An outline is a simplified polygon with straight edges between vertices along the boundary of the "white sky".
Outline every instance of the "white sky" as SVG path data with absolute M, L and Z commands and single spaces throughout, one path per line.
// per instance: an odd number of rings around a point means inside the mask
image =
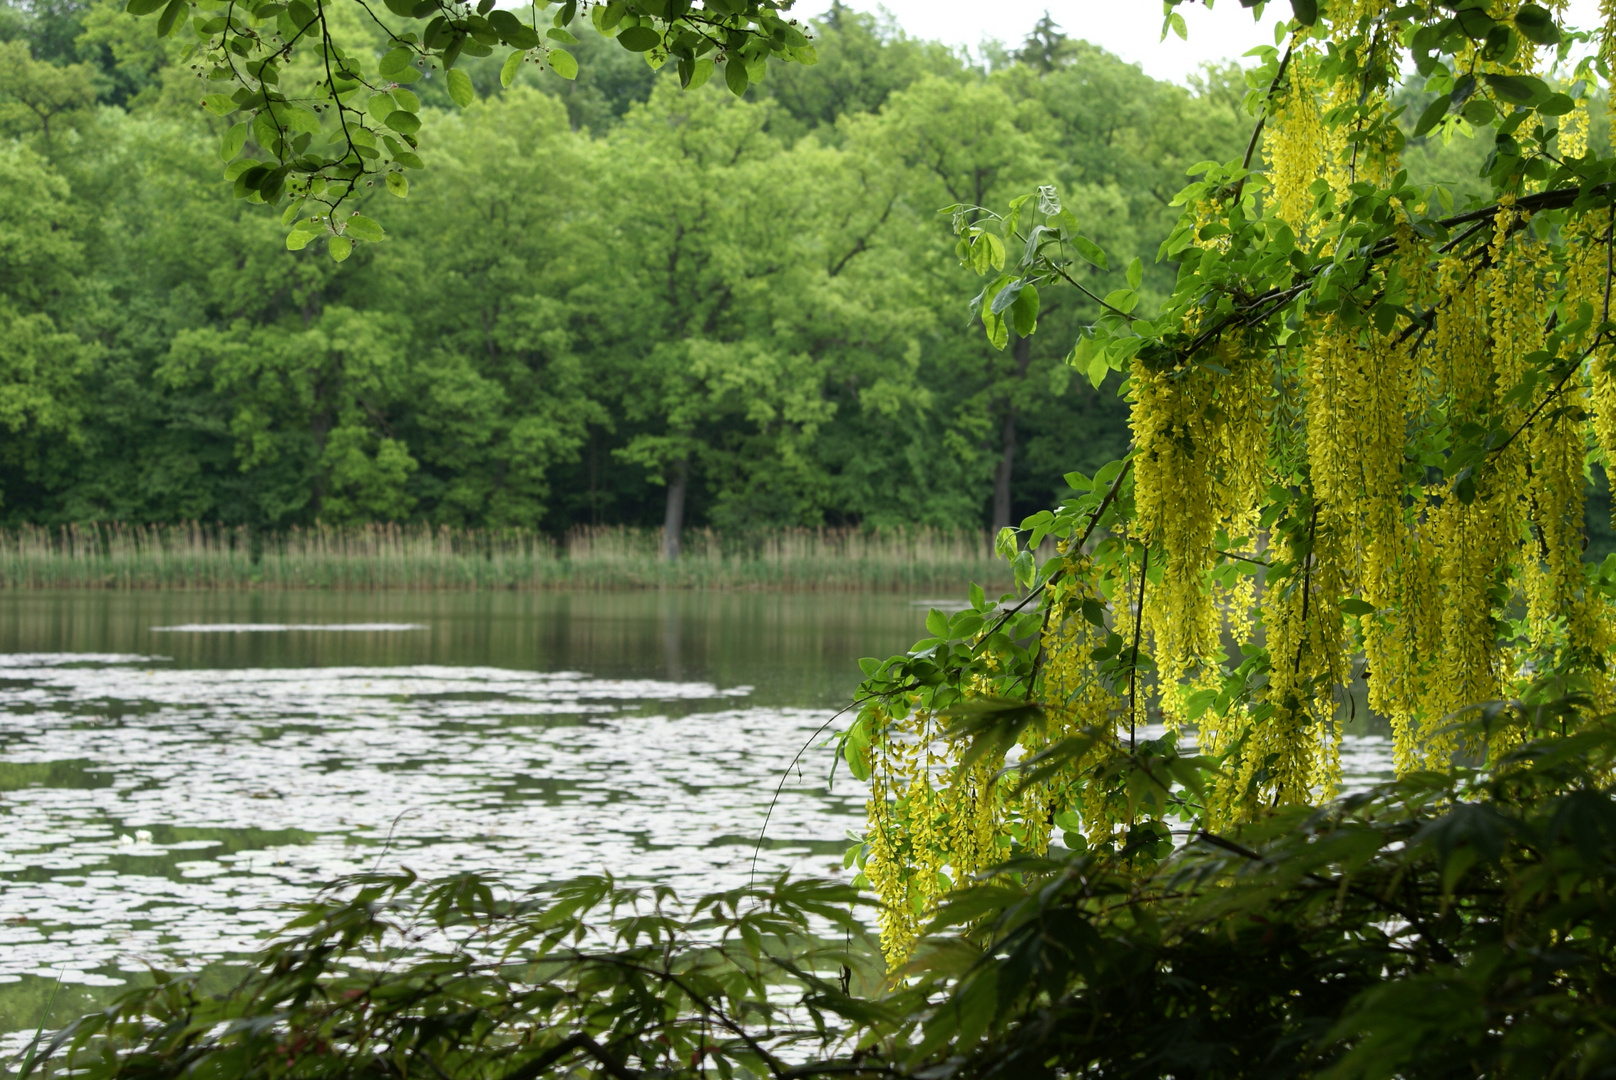
M 1273 44 L 1273 26 L 1277 18 L 1290 16 L 1290 4 L 1284 0 L 1269 3 L 1262 25 L 1255 24 L 1250 11 L 1240 6 L 1238 0 L 1219 0 L 1215 11 L 1196 3 L 1185 3 L 1178 8 L 1188 24 L 1189 39 L 1183 42 L 1173 33 L 1161 42 L 1162 8 L 1157 0 L 883 0 L 843 0 L 851 8 L 873 12 L 884 7 L 910 36 L 971 47 L 993 38 L 1017 45 L 1046 9 L 1069 36 L 1090 40 L 1130 62 L 1137 62 L 1153 77 L 1181 82 L 1204 62 L 1235 58 L 1257 44 Z M 1581 27 L 1593 26 L 1597 20 L 1597 0 L 1571 0 L 1570 24 Z M 830 0 L 798 0 L 792 14 L 798 17 L 815 17 L 830 7 Z

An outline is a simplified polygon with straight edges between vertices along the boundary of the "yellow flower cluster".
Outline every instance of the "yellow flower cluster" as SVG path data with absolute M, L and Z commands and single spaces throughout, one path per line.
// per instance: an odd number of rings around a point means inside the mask
M 868 826 L 864 874 L 885 904 L 880 916 L 882 950 L 895 967 L 909 954 L 927 913 L 951 884 L 1000 863 L 1017 847 L 1031 855 L 1045 852 L 1055 817 L 1067 811 L 1078 811 L 1098 842 L 1127 816 L 1100 794 L 1100 786 L 1076 784 L 1072 777 L 1025 787 L 997 777 L 1000 761 L 961 762 L 946 740 L 941 719 L 903 698 L 872 709 L 880 728 L 867 806 Z M 1096 678 L 1090 654 L 1106 634 L 1083 614 L 1083 583 L 1091 578 L 1085 557 L 1069 556 L 1064 584 L 1055 586 L 1047 611 L 1042 682 L 1047 722 L 1024 735 L 1020 752 L 1032 754 L 1080 733 L 1099 733 L 1109 738 L 1090 758 L 1090 768 L 1105 768 L 1119 754 L 1112 697 Z M 990 696 L 985 677 L 964 688 L 969 696 Z
M 1296 45 L 1284 87 L 1275 91 L 1275 101 L 1266 124 L 1263 148 L 1275 204 L 1273 212 L 1299 236 L 1305 236 L 1313 217 L 1315 198 L 1310 188 L 1314 182 L 1325 175 L 1327 163 L 1338 156 L 1340 138 L 1337 132 L 1324 126 L 1317 85 L 1309 74 L 1315 56 L 1309 47 Z

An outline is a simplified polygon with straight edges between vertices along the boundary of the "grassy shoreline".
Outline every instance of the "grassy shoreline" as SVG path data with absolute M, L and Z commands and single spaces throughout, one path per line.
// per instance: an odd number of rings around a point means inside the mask
M 990 537 L 984 531 L 924 529 L 867 533 L 856 529 L 799 529 L 732 537 L 691 529 L 682 538 L 683 556 L 671 563 L 660 558 L 660 530 L 613 527 L 575 529 L 560 539 L 539 532 L 458 529 L 420 525 L 323 526 L 272 533 L 227 526 L 88 524 L 55 528 L 28 526 L 0 531 L 0 588 L 446 590 L 697 588 L 902 591 L 963 588 L 966 583 L 1008 584 L 1008 566 L 993 555 Z

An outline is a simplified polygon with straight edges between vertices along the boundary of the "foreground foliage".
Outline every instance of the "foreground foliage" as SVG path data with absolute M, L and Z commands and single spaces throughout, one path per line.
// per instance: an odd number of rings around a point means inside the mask
M 70 1066 L 86 1077 L 631 1077 L 1177 1077 L 1532 1078 L 1610 1075 L 1616 1059 L 1608 1018 L 1616 988 L 1616 718 L 1587 719 L 1587 698 L 1572 696 L 1488 706 L 1460 721 L 1461 734 L 1484 740 L 1507 734 L 1514 746 L 1478 768 L 1420 772 L 1317 808 L 1281 807 L 1224 834 L 1196 830 L 1161 860 L 1148 857 L 1149 837 L 1124 847 L 1021 859 L 947 895 L 909 964 L 885 984 L 853 890 L 837 883 L 784 881 L 680 904 L 664 890 L 633 891 L 602 879 L 583 880 L 541 896 L 504 899 L 490 882 L 468 875 L 417 892 L 412 874 L 358 877 L 303 913 L 231 993 L 210 998 L 191 981 L 166 976 L 53 1037 L 38 1067 Z M 1200 774 L 1207 768 L 1153 745 L 1133 760 L 1165 792 L 1169 773 Z
M 344 261 L 358 242 L 378 242 L 386 236 L 382 225 L 349 205 L 377 182 L 402 199 L 411 186 L 405 170 L 420 170 L 421 100 L 409 87 L 429 73 L 440 77 L 455 105 L 466 108 L 477 97 L 472 80 L 455 62 L 503 50 L 499 83 L 509 87 L 525 61 L 538 64 L 569 80 L 578 77 L 578 61 L 566 48 L 586 25 L 657 67 L 673 60 L 681 87 L 699 88 L 721 64 L 725 85 L 738 96 L 760 77 L 770 57 L 812 64 L 818 58 L 800 23 L 783 15 L 790 5 L 777 0 L 566 0 L 551 13 L 549 0 L 531 0 L 524 10 L 430 0 L 348 0 L 347 19 L 330 0 L 128 0 L 126 11 L 135 16 L 156 15 L 157 36 L 181 35 L 189 43 L 180 57 L 204 81 L 201 105 L 232 122 L 219 149 L 237 197 L 277 207 L 286 200 L 281 217 L 290 250 L 321 239 L 333 260 Z M 371 24 L 383 31 L 379 57 Z
M 65 1055 L 73 1067 L 97 1076 L 344 1077 L 377 1076 L 530 1078 L 573 1075 L 580 1067 L 600 1076 L 663 1075 L 780 1075 L 788 1058 L 810 1055 L 831 1040 L 820 998 L 846 1002 L 843 986 L 858 955 L 847 942 L 864 932 L 853 913 L 860 901 L 846 885 L 811 881 L 711 895 L 683 906 L 665 889 L 633 890 L 604 878 L 581 879 L 542 897 L 504 898 L 497 884 L 466 874 L 404 898 L 417 880 L 407 873 L 353 877 L 328 899 L 309 905 L 261 959 L 258 970 L 227 996 L 201 997 L 192 982 L 165 976 L 58 1035 L 40 1063 Z M 783 984 L 807 991 L 781 1004 Z

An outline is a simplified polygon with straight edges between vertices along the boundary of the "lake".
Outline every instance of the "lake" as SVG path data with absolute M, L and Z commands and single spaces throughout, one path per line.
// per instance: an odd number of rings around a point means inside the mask
M 114 993 L 153 966 L 188 971 L 246 953 L 286 918 L 285 907 L 343 873 L 406 866 L 427 877 L 477 868 L 521 887 L 602 870 L 695 893 L 781 872 L 842 874 L 841 853 L 862 822 L 864 790 L 842 770 L 831 780 L 826 725 L 858 682 L 857 658 L 892 654 L 924 635 L 925 598 L 863 593 L 779 594 L 737 592 L 475 593 L 114 592 L 0 593 L 0 1031 L 34 1027 L 59 979 L 55 1023 Z M 1373 737 L 1349 743 L 1348 772 L 1361 780 L 1384 769 L 1384 747 Z

